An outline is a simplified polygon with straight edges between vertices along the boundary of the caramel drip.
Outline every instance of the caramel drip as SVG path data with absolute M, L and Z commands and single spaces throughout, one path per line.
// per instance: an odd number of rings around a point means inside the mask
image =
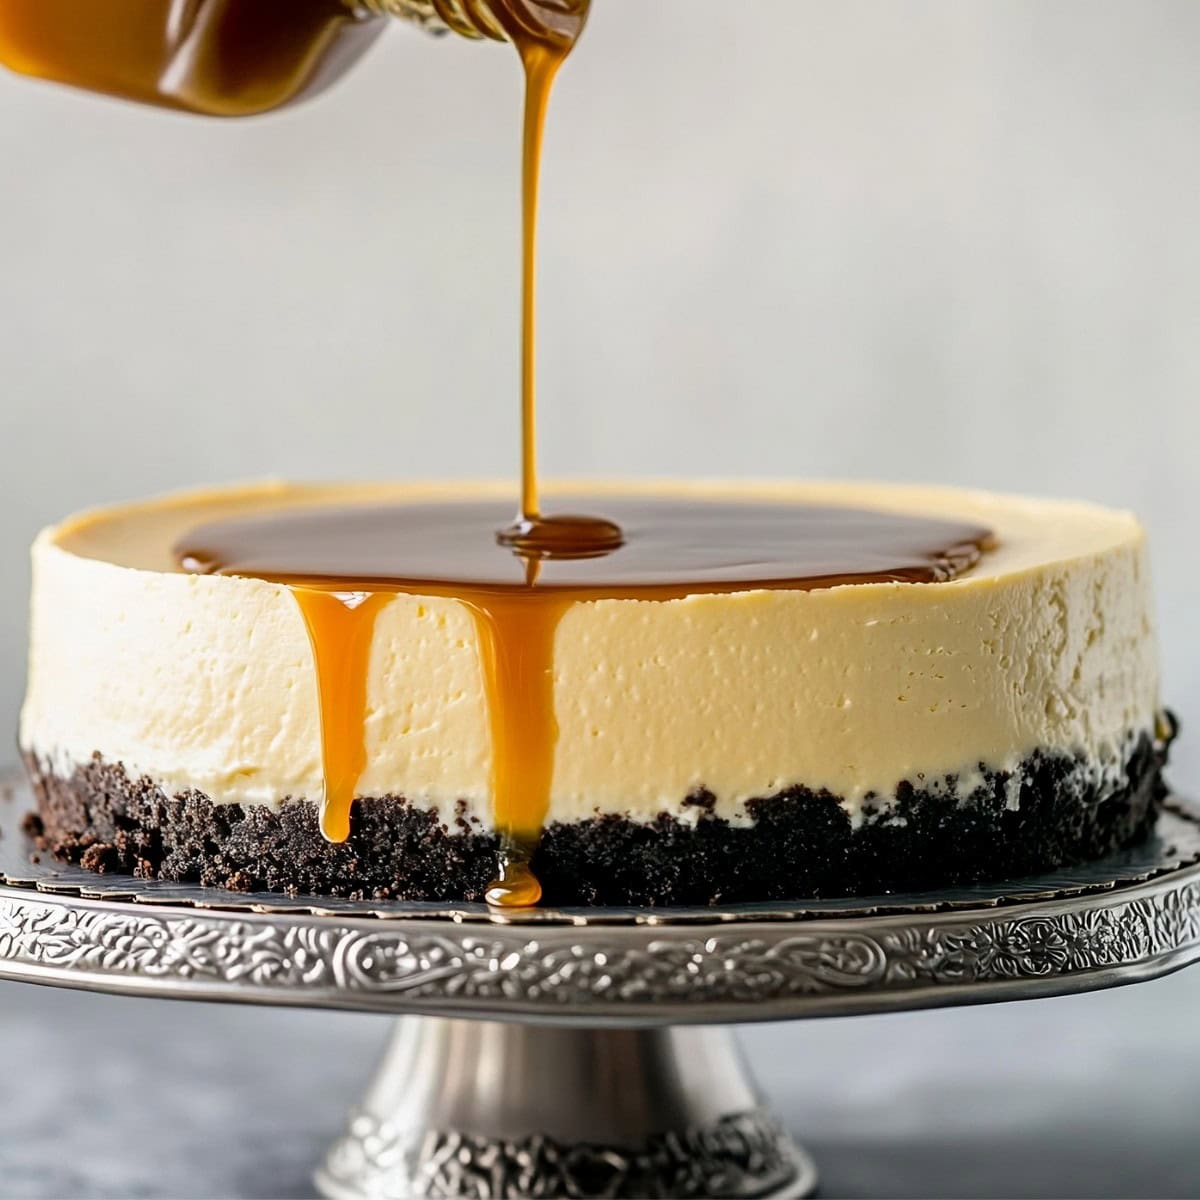
M 573 601 L 550 592 L 544 594 L 532 586 L 525 591 L 487 595 L 467 593 L 464 598 L 475 618 L 488 710 L 492 748 L 491 789 L 494 822 L 507 843 L 532 850 L 540 835 L 548 807 L 558 733 L 553 694 L 554 643 L 560 620 Z
M 487 889 L 485 898 L 489 904 L 504 908 L 530 907 L 537 904 L 542 895 L 542 887 L 532 870 L 526 855 L 519 851 L 502 855 L 497 878 Z
M 491 802 L 504 853 L 488 900 L 509 905 L 535 903 L 540 889 L 529 865 L 550 805 L 558 732 L 554 703 L 554 649 L 561 618 L 577 603 L 606 599 L 673 600 L 692 595 L 783 588 L 796 590 L 869 582 L 932 582 L 952 579 L 976 563 L 991 536 L 983 528 L 920 517 L 802 505 L 676 500 L 625 495 L 601 502 L 626 532 L 626 541 L 610 553 L 529 558 L 507 552 L 489 534 L 504 510 L 487 502 L 312 508 L 221 522 L 192 531 L 175 550 L 187 570 L 262 578 L 289 585 L 306 619 L 319 681 L 325 778 L 322 829 L 334 841 L 347 835 L 349 809 L 366 761 L 365 734 L 369 646 L 375 618 L 392 593 L 453 598 L 467 606 L 475 619 L 491 740 Z
M 367 759 L 365 728 L 367 718 L 369 662 L 376 617 L 391 597 L 388 593 L 341 591 L 295 586 L 290 589 L 303 616 L 312 649 L 318 690 L 324 787 L 320 813 L 321 832 L 331 842 L 344 842 L 350 835 L 351 809 Z

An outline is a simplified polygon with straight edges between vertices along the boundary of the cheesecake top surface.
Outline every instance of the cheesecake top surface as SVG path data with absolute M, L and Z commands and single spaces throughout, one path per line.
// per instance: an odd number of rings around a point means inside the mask
M 996 543 L 972 570 L 950 584 L 970 587 L 1056 561 L 1067 561 L 1142 541 L 1142 526 L 1132 514 L 1078 501 L 1028 498 L 961 489 L 881 484 L 757 482 L 579 482 L 547 486 L 547 498 L 584 492 L 590 497 L 718 500 L 856 508 L 977 524 L 992 530 Z M 359 484 L 301 484 L 265 481 L 242 486 L 189 491 L 85 511 L 43 532 L 40 540 L 77 555 L 139 570 L 179 573 L 175 547 L 195 527 L 241 517 L 264 516 L 308 507 L 494 501 L 499 512 L 511 498 L 511 486 L 499 483 Z

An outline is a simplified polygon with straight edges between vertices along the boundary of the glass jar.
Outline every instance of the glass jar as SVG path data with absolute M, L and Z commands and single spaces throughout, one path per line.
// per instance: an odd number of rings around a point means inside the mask
M 589 0 L 0 0 L 0 62 L 17 72 L 141 102 L 210 115 L 243 117 L 279 108 L 321 91 L 353 65 L 388 24 L 384 17 L 399 17 L 434 31 L 496 39 L 536 38 L 573 40 L 585 18 Z

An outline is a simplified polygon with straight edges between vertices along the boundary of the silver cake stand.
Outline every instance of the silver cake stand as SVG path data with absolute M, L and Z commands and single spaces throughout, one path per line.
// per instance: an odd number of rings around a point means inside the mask
M 1032 879 L 921 895 L 705 909 L 538 910 L 500 916 L 481 906 L 297 900 L 98 875 L 32 858 L 19 826 L 30 795 L 12 778 L 0 790 L 0 977 L 142 996 L 365 1010 L 405 1017 L 356 1112 L 315 1173 L 317 1186 L 331 1200 L 415 1197 L 800 1197 L 813 1193 L 816 1168 L 764 1107 L 723 1024 L 970 1004 L 1086 991 L 1160 976 L 1200 958 L 1200 820 L 1182 805 L 1169 806 L 1153 839 L 1096 865 Z

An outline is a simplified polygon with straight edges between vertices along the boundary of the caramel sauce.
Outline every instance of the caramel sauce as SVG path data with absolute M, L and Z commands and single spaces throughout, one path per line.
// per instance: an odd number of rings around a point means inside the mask
M 817 506 L 626 496 L 592 501 L 610 515 L 609 528 L 624 530 L 622 543 L 605 553 L 549 555 L 532 560 L 499 544 L 492 531 L 504 517 L 501 505 L 484 501 L 308 508 L 224 521 L 195 529 L 176 548 L 177 559 L 189 571 L 261 578 L 290 586 L 304 616 L 314 653 L 320 696 L 325 782 L 321 829 L 334 840 L 348 836 L 351 805 L 366 759 L 367 657 L 376 616 L 392 593 L 450 597 L 469 607 L 476 625 L 492 748 L 490 787 L 494 821 L 505 851 L 489 901 L 513 905 L 535 903 L 540 889 L 527 866 L 549 809 L 558 732 L 554 708 L 554 647 L 560 620 L 573 604 L 606 599 L 671 600 L 693 595 L 765 589 L 808 589 L 854 583 L 946 581 L 972 567 L 988 543 L 989 533 L 975 526 L 906 515 Z
M 369 660 L 376 615 L 390 598 L 386 593 L 339 591 L 298 586 L 291 589 L 304 619 L 313 653 L 319 696 L 324 792 L 320 809 L 320 832 L 331 842 L 343 842 L 349 837 L 351 805 L 367 761 L 364 731 L 367 714 Z
M 1 0 L 0 5 L 0 62 L 22 73 L 136 101 L 216 116 L 247 116 L 274 109 L 320 91 L 353 64 L 385 27 L 386 21 L 362 19 L 345 0 Z
M 516 522 L 501 532 L 501 539 L 533 560 L 551 555 L 602 552 L 620 544 L 621 534 L 607 519 L 582 516 L 545 518 L 541 512 L 537 473 L 536 436 L 536 281 L 539 190 L 546 115 L 551 91 L 559 69 L 583 31 L 592 0 L 491 0 L 490 10 L 519 53 L 525 75 L 525 103 L 523 127 L 522 194 L 521 415 L 521 504 Z M 529 571 L 530 580 L 536 577 L 536 566 Z

